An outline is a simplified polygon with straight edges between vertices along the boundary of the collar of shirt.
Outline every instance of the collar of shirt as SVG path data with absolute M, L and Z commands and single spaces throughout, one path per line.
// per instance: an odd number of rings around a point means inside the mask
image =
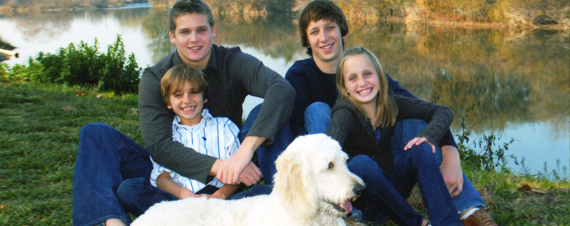
M 213 117 L 209 112 L 208 109 L 203 109 L 202 114 L 202 118 L 200 122 L 198 124 L 190 126 L 181 124 L 180 123 L 181 120 L 180 117 L 181 116 L 175 115 L 175 119 L 173 121 L 173 127 L 176 128 L 184 127 L 190 130 L 192 130 L 201 129 L 205 127 L 205 123 L 209 120 L 214 118 Z

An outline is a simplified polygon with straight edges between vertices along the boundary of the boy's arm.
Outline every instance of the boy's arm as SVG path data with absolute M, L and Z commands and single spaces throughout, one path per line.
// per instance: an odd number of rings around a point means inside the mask
M 225 184 L 237 184 L 242 176 L 244 172 L 253 177 L 259 177 L 261 173 L 258 168 L 251 164 L 251 160 L 256 149 L 263 144 L 267 145 L 273 143 L 274 136 L 288 123 L 292 110 L 291 106 L 294 104 L 295 91 L 287 81 L 277 73 L 263 65 L 263 63 L 251 55 L 243 53 L 239 53 L 228 62 L 228 68 L 232 68 L 231 76 L 233 76 L 237 85 L 244 88 L 251 95 L 264 98 L 260 111 L 252 127 L 236 153 L 229 158 L 221 162 L 218 167 L 217 178 Z
M 224 185 L 223 187 L 219 189 L 211 195 L 207 197 L 210 198 L 227 199 L 230 195 L 234 194 L 241 186 L 242 185 Z
M 254 122 L 254 124 L 246 136 L 261 137 L 265 138 L 263 145 L 271 144 L 277 133 L 288 123 L 291 116 L 292 110 L 291 106 L 294 104 L 296 91 L 281 75 L 267 67 L 260 61 L 251 55 L 244 53 L 239 53 L 228 62 L 228 68 L 232 68 L 232 74 L 239 86 L 244 88 L 251 95 L 265 99 L 264 100 L 258 115 Z
M 453 146 L 449 145 L 444 145 L 446 146 L 441 147 L 442 157 L 442 162 L 440 166 L 441 171 L 443 178 L 451 196 L 451 197 L 455 197 L 462 192 L 463 184 L 464 180 L 463 179 L 463 173 L 460 161 L 460 155 L 457 149 Z
M 175 196 L 180 199 L 182 199 L 190 197 L 200 197 L 196 195 L 191 191 L 181 186 L 177 183 L 172 180 L 168 172 L 163 172 L 165 173 L 160 174 L 156 181 L 157 185 L 158 188 L 167 192 Z
M 408 91 L 400 86 L 399 87 L 399 82 L 394 80 L 390 77 L 388 73 L 385 73 L 386 76 L 388 81 L 388 87 L 394 94 L 416 98 L 413 94 Z

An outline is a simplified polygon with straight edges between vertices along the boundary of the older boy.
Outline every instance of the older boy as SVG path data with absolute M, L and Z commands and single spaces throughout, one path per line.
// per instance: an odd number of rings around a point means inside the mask
M 302 45 L 307 48 L 307 53 L 312 57 L 302 60 L 296 61 L 287 72 L 285 77 L 291 84 L 296 91 L 295 103 L 292 116 L 290 120 L 291 132 L 296 136 L 308 133 L 326 133 L 331 120 L 330 115 L 338 93 L 335 83 L 335 75 L 338 63 L 342 58 L 344 50 L 344 38 L 348 33 L 348 27 L 345 16 L 340 8 L 328 0 L 315 0 L 304 8 L 299 17 L 299 32 L 301 37 Z M 457 146 L 449 130 L 440 143 L 442 156 L 438 158 L 442 162 L 440 167 L 442 174 L 456 207 L 466 224 L 475 225 L 496 225 L 485 210 L 482 199 L 462 171 Z M 414 97 L 413 95 L 399 86 L 388 74 L 389 88 L 396 94 Z M 364 220 L 372 220 L 371 217 L 367 219 L 368 214 L 364 211 Z
M 258 181 L 262 173 L 267 183 L 271 183 L 275 170 L 274 161 L 291 139 L 287 124 L 294 99 L 295 91 L 280 75 L 263 65 L 260 61 L 236 48 L 230 48 L 214 45 L 213 40 L 217 34 L 211 10 L 204 2 L 197 0 L 180 0 L 170 10 L 170 40 L 176 47 L 176 51 L 145 71 L 141 79 L 139 90 L 139 106 L 142 135 L 148 151 L 112 127 L 100 123 L 84 125 L 80 133 L 80 144 L 74 172 L 73 209 L 74 225 L 114 224 L 119 225 L 132 221 L 119 202 L 114 191 L 125 179 L 149 177 L 152 166 L 148 153 L 160 164 L 187 177 L 205 183 L 216 177 L 225 184 L 236 184 L 240 182 L 250 185 Z M 240 127 L 241 145 L 234 155 L 225 160 L 220 160 L 210 156 L 199 154 L 194 150 L 172 140 L 172 132 L 170 124 L 175 116 L 162 102 L 159 82 L 167 70 L 181 63 L 190 65 L 203 71 L 210 85 L 209 101 L 206 105 L 212 115 L 218 117 L 227 117 Z M 243 127 L 241 122 L 243 101 L 248 94 L 266 99 L 258 111 L 252 111 Z M 260 169 L 251 162 L 255 151 L 258 157 Z M 256 151 L 262 144 L 267 146 Z

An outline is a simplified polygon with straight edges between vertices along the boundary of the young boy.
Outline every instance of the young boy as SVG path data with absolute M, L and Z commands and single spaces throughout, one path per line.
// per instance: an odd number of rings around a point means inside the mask
M 303 10 L 299 16 L 299 31 L 303 47 L 307 47 L 307 52 L 310 58 L 296 61 L 287 72 L 285 78 L 293 87 L 296 91 L 295 102 L 290 121 L 291 132 L 296 136 L 309 133 L 325 133 L 330 125 L 332 112 L 331 110 L 335 103 L 338 93 L 335 82 L 335 75 L 339 61 L 341 60 L 344 52 L 344 37 L 348 34 L 349 28 L 344 14 L 341 9 L 332 2 L 327 0 L 316 0 L 309 3 Z M 484 205 L 480 196 L 463 173 L 461 167 L 457 146 L 450 131 L 440 141 L 441 155 L 438 159 L 442 161 L 440 166 L 442 175 L 452 197 L 457 209 L 465 223 L 472 222 L 476 225 L 496 225 L 484 209 Z M 389 88 L 395 94 L 414 97 L 411 93 L 401 87 L 387 74 Z
M 169 69 L 161 80 L 161 91 L 165 105 L 176 114 L 172 124 L 173 139 L 202 154 L 211 156 L 223 160 L 235 153 L 239 146 L 238 134 L 240 129 L 226 117 L 218 117 L 214 118 L 204 106 L 207 99 L 208 84 L 202 72 L 186 64 L 182 64 Z M 226 185 L 214 178 L 207 186 L 199 181 L 185 177 L 152 161 L 154 168 L 150 177 L 151 184 L 181 199 L 191 197 L 200 197 L 202 193 L 207 197 L 225 199 L 236 191 L 239 186 L 235 185 Z

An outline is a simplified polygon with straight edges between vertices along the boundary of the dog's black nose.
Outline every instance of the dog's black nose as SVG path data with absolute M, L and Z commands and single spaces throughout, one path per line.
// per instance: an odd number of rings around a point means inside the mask
M 365 184 L 362 184 L 358 183 L 354 186 L 353 191 L 353 192 L 359 196 L 366 187 Z

